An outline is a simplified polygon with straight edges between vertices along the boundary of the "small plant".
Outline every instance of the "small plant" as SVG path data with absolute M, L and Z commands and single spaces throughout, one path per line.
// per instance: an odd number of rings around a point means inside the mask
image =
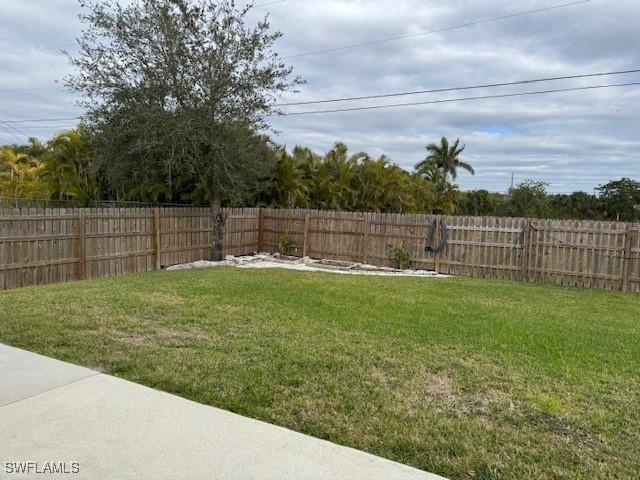
M 281 236 L 279 243 L 279 252 L 280 254 L 289 256 L 294 254 L 297 250 L 297 244 L 295 240 L 289 237 L 288 233 Z
M 407 249 L 403 246 L 397 247 L 397 246 L 391 248 L 389 259 L 393 267 L 394 268 L 402 270 L 405 270 L 410 268 L 413 262 L 413 256 L 411 251 Z
M 538 409 L 549 415 L 558 415 L 564 412 L 564 406 L 562 400 L 556 397 L 550 395 L 540 393 L 536 393 L 530 396 L 531 403 Z

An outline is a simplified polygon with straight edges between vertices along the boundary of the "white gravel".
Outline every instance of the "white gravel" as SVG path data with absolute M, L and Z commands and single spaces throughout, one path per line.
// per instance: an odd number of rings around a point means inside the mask
M 438 274 L 432 271 L 422 270 L 407 270 L 399 271 L 382 267 L 378 267 L 371 265 L 360 265 L 368 270 L 346 270 L 326 268 L 312 260 L 310 260 L 318 266 L 313 266 L 304 263 L 298 264 L 274 261 L 272 255 L 260 253 L 255 255 L 235 257 L 229 256 L 224 260 L 219 262 L 205 261 L 203 260 L 190 263 L 171 266 L 165 269 L 169 271 L 191 269 L 226 267 L 234 267 L 248 269 L 282 269 L 311 272 L 320 272 L 351 275 L 371 275 L 376 276 L 417 277 L 446 278 L 450 276 Z
M 195 261 L 190 263 L 174 265 L 166 268 L 167 271 L 191 269 L 209 268 L 231 266 L 245 266 L 249 264 L 261 262 L 268 258 L 272 258 L 270 254 L 255 254 L 255 255 L 235 257 L 233 256 L 228 256 L 222 261 L 217 262 L 204 260 Z

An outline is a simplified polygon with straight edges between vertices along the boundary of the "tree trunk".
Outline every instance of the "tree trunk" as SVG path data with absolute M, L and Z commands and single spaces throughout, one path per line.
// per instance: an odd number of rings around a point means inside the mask
M 213 232 L 211 254 L 210 261 L 220 261 L 224 259 L 222 257 L 223 253 L 224 227 L 224 218 L 220 200 L 216 199 L 210 202 L 210 205 L 213 223 Z

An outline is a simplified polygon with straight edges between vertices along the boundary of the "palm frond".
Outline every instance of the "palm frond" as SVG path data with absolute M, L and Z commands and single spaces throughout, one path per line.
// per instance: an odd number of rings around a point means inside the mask
M 473 167 L 468 163 L 463 161 L 459 161 L 458 166 L 469 172 L 471 175 L 475 175 L 475 171 Z

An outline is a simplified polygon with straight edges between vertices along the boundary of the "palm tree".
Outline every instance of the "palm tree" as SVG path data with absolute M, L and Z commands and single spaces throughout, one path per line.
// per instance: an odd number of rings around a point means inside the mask
M 356 210 L 369 210 L 379 212 L 401 212 L 405 203 L 406 183 L 407 173 L 398 166 L 389 161 L 384 155 L 375 160 L 369 157 L 364 158 L 361 163 L 358 184 L 359 198 L 356 204 Z
M 406 204 L 404 205 L 403 212 L 412 213 L 423 213 L 432 211 L 437 201 L 437 193 L 434 185 L 423 175 L 416 172 L 414 172 L 408 175 L 406 183 Z
M 430 186 L 434 195 L 430 210 L 432 213 L 443 214 L 454 214 L 459 200 L 459 191 L 457 185 L 450 183 L 444 170 L 440 168 L 434 163 L 427 163 L 419 174 Z
M 295 155 L 289 155 L 283 146 L 276 153 L 276 162 L 275 173 L 276 189 L 275 196 L 278 206 L 285 208 L 292 208 L 306 206 L 307 192 L 306 186 L 304 183 L 303 173 L 301 169 L 301 161 L 299 157 Z
M 49 188 L 43 176 L 46 169 L 45 164 L 38 159 L 17 151 L 11 147 L 5 147 L 0 150 L 0 191 L 0 198 L 19 198 L 44 199 L 49 197 Z
M 434 143 L 428 145 L 426 148 L 429 153 L 425 160 L 419 162 L 416 166 L 416 170 L 420 173 L 425 172 L 430 165 L 434 165 L 453 180 L 457 179 L 457 173 L 458 167 L 466 170 L 473 175 L 475 174 L 473 167 L 468 163 L 463 161 L 459 158 L 460 154 L 465 150 L 465 145 L 460 146 L 460 141 L 458 138 L 453 145 L 450 145 L 446 137 L 442 137 L 441 141 L 439 145 Z
M 82 203 L 99 198 L 99 187 L 96 173 L 92 164 L 92 158 L 87 133 L 82 127 L 65 131 L 56 135 L 47 145 L 48 153 L 44 158 L 47 165 L 47 174 L 54 197 L 61 200 L 74 199 Z
M 352 210 L 355 202 L 355 191 L 353 187 L 357 171 L 360 154 L 353 155 L 349 157 L 347 145 L 341 143 L 336 143 L 333 148 L 325 155 L 323 162 L 323 173 L 329 178 L 332 185 L 329 208 L 341 210 Z

